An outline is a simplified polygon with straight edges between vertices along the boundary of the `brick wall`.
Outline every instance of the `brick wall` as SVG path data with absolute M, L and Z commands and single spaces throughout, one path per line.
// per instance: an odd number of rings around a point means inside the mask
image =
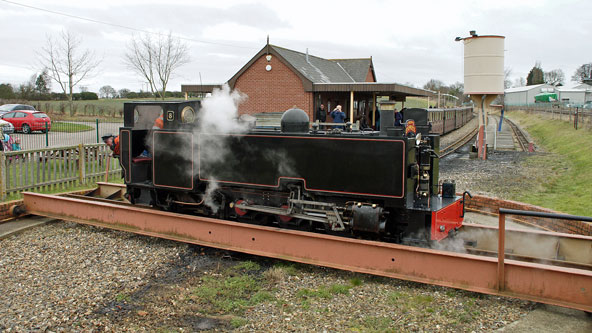
M 369 67 L 365 82 L 376 82 L 376 80 L 374 76 L 370 67 Z
M 265 112 L 282 112 L 295 106 L 307 112 L 312 122 L 313 118 L 313 97 L 311 92 L 305 92 L 300 78 L 287 66 L 280 61 L 278 57 L 274 57 L 268 63 L 265 56 L 261 56 L 236 81 L 235 88 L 248 95 L 248 100 L 239 106 L 239 114 L 253 114 Z M 271 71 L 266 71 L 265 67 L 270 64 L 272 67 Z
M 515 216 L 507 215 L 505 219 L 512 219 L 520 224 L 520 220 L 539 226 L 551 231 L 592 236 L 592 223 L 588 223 L 580 221 L 575 221 L 522 216 Z M 474 195 L 472 199 L 467 197 L 467 203 L 466 207 L 497 214 L 500 208 L 520 210 L 535 211 L 550 213 L 561 213 L 552 210 L 524 203 L 509 200 L 505 200 L 483 196 Z

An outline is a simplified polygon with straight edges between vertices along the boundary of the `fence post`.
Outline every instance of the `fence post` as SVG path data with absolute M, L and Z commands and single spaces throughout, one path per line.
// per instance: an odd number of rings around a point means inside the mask
M 0 151 L 0 196 L 2 200 L 6 200 L 6 192 L 7 188 L 6 179 L 6 159 L 5 155 L 3 151 Z
M 79 152 L 78 156 L 79 176 L 79 184 L 84 184 L 85 182 L 85 153 L 84 146 L 81 142 L 78 146 Z
M 579 110 L 576 106 L 576 109 L 574 119 L 574 125 L 576 131 L 578 128 L 578 112 Z
M 46 147 L 48 147 L 48 133 L 49 135 L 48 131 L 49 133 L 48 128 L 48 122 L 45 122 L 45 133 Z
M 99 143 L 99 120 L 100 119 L 96 118 L 96 143 Z
M 502 292 L 505 288 L 505 266 L 504 268 L 505 260 L 505 213 L 499 213 L 498 224 L 498 259 L 497 274 L 498 290 Z

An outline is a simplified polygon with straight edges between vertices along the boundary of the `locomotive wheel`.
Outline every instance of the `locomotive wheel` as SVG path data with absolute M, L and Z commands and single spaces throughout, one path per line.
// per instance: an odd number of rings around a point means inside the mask
M 282 215 L 277 215 L 276 218 L 277 223 L 278 223 L 281 228 L 287 228 L 294 224 L 291 222 L 296 219 L 291 218 L 293 217 Z M 286 209 L 290 208 L 289 207 L 288 205 L 282 205 L 281 208 Z

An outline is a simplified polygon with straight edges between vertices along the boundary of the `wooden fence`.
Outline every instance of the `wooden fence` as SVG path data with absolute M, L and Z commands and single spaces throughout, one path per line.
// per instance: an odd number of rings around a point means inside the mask
M 569 121 L 574 123 L 574 127 L 579 128 L 583 127 L 590 128 L 592 127 L 592 112 L 590 109 L 557 107 L 536 105 L 531 105 L 527 106 L 507 106 L 505 107 L 507 111 L 521 110 L 530 113 L 535 113 L 544 114 L 554 119 Z
M 8 152 L 0 152 L 0 199 L 5 200 L 12 197 L 17 198 L 21 191 L 46 191 L 51 192 L 66 191 L 72 188 L 105 180 L 107 168 L 109 176 L 116 176 L 121 174 L 121 169 L 117 158 L 110 157 L 111 153 L 110 149 L 104 144 L 78 144 L 80 145 L 55 148 L 49 148 Z

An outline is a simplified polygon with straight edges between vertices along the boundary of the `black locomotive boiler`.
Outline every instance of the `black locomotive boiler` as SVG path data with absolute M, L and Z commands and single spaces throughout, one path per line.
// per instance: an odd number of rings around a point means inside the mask
M 439 136 L 430 133 L 425 109 L 407 109 L 407 120 L 407 127 L 396 127 L 384 119 L 394 119 L 392 111 L 382 111 L 383 126 L 380 131 L 354 131 L 345 127 L 326 130 L 311 128 L 308 116 L 301 109 L 289 109 L 282 115 L 281 129 L 259 129 L 247 122 L 242 125 L 243 130 L 230 132 L 215 131 L 201 125 L 203 121 L 199 102 L 142 102 L 126 103 L 124 107 L 124 126 L 120 130 L 120 159 L 129 200 L 135 204 L 154 206 L 167 210 L 238 221 L 314 231 L 352 235 L 401 242 L 440 240 L 462 226 L 463 199 L 455 195 L 453 190 L 439 195 L 438 167 Z M 164 128 L 153 128 L 154 120 L 162 114 L 164 119 Z M 145 150 L 152 152 L 150 157 L 138 157 Z

